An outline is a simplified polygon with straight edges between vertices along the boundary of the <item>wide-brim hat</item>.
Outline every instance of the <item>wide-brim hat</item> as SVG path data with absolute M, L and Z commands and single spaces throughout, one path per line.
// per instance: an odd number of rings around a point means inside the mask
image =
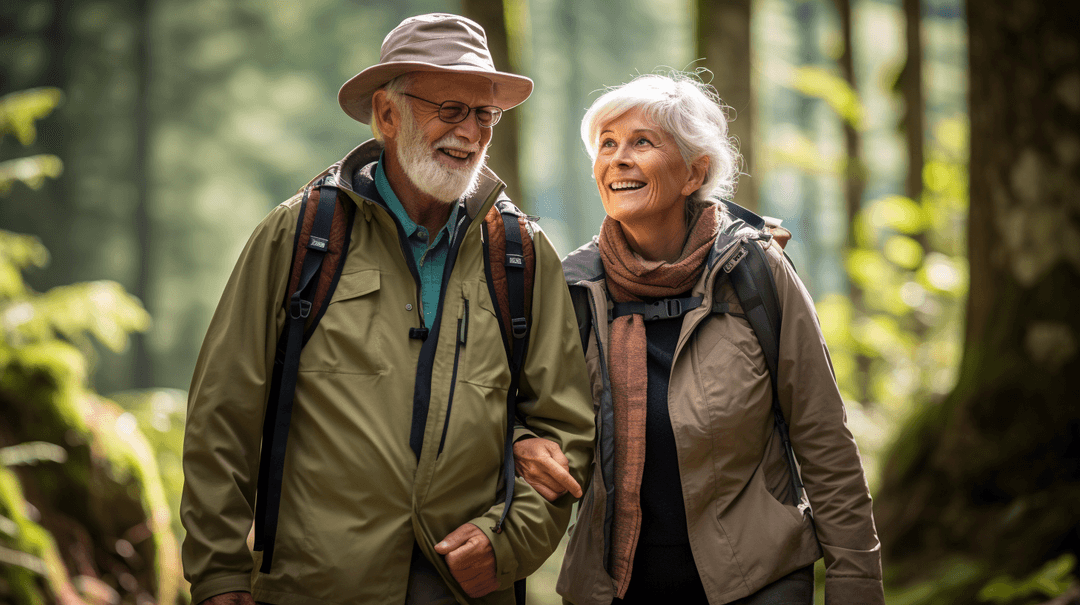
M 533 82 L 527 77 L 496 70 L 487 44 L 485 32 L 479 24 L 458 15 L 435 13 L 407 18 L 387 35 L 382 44 L 379 63 L 364 70 L 346 82 L 338 92 L 339 104 L 349 116 L 364 124 L 370 123 L 372 108 L 371 95 L 379 88 L 399 75 L 411 72 L 444 72 L 481 75 L 493 83 L 494 105 L 506 110 L 521 104 L 532 94 Z

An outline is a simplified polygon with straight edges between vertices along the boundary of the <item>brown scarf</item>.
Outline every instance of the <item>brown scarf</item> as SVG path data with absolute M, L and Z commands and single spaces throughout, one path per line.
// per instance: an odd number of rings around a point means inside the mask
M 641 512 L 639 495 L 645 456 L 645 438 L 647 395 L 646 331 L 642 315 L 636 314 L 617 318 L 610 324 L 609 369 L 614 409 L 615 435 L 614 443 L 615 503 L 612 536 L 612 569 L 619 599 L 623 597 L 629 584 L 641 523 Z M 599 238 L 599 248 L 609 289 L 615 302 L 639 301 L 643 298 L 671 297 L 689 291 L 699 279 L 718 229 L 718 220 L 715 208 L 708 207 L 701 212 L 684 245 L 679 259 L 671 263 L 645 261 L 631 251 L 620 224 L 609 217 L 604 219 Z

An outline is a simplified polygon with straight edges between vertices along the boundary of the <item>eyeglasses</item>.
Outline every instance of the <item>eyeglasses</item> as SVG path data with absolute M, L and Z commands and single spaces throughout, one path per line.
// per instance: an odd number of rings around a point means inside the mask
M 445 101 L 440 104 L 416 96 L 408 93 L 400 93 L 405 96 L 425 102 L 439 107 L 438 115 L 441 121 L 450 124 L 456 124 L 464 121 L 471 113 L 475 113 L 478 124 L 484 128 L 490 128 L 497 124 L 501 118 L 503 110 L 496 106 L 488 106 L 470 107 L 463 102 L 450 100 Z

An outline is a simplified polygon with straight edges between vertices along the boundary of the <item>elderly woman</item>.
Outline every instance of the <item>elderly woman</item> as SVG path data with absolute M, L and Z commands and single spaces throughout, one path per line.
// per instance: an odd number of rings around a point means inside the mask
M 690 75 L 644 75 L 601 96 L 586 113 L 581 128 L 606 216 L 598 237 L 564 259 L 564 270 L 579 312 L 598 425 L 596 461 L 569 543 L 556 590 L 577 605 L 614 603 L 807 604 L 813 603 L 813 562 L 825 555 L 827 604 L 883 604 L 879 546 L 858 448 L 845 424 L 845 412 L 810 296 L 774 240 L 735 217 L 758 218 L 720 200 L 732 194 L 740 157 L 729 139 L 726 116 L 713 89 Z M 744 246 L 759 246 L 762 270 L 770 272 L 779 308 L 778 369 L 772 378 L 760 336 L 755 334 L 733 281 L 733 267 L 748 254 Z M 559 449 L 544 439 L 523 439 L 514 446 L 520 474 L 548 498 L 580 491 L 562 468 Z M 787 434 L 801 469 L 805 500 L 787 457 Z M 780 414 L 774 415 L 774 377 Z

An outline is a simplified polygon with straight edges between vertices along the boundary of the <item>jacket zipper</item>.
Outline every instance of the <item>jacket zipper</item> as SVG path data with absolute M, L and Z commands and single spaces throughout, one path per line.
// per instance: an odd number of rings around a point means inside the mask
M 437 459 L 443 450 L 447 435 L 454 394 L 456 386 L 461 349 L 466 343 L 466 338 L 468 330 L 469 312 L 469 299 L 463 299 L 463 315 L 458 320 L 457 335 L 453 368 L 448 400 L 443 429 L 437 454 Z

